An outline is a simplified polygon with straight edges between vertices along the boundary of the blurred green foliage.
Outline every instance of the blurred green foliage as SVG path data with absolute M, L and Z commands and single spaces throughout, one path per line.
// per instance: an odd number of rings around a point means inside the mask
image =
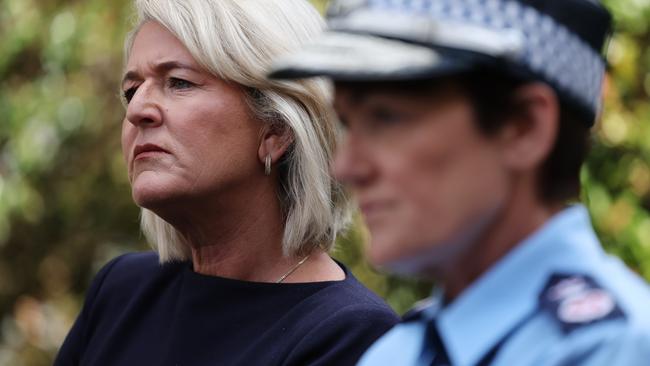
M 119 146 L 119 133 L 123 110 L 117 95 L 122 59 L 122 42 L 133 15 L 129 0 L 0 0 L 0 365 L 49 365 L 81 306 L 84 291 L 96 270 L 110 258 L 120 253 L 148 248 L 138 230 L 138 210 L 132 202 Z M 602 239 L 608 250 L 623 258 L 633 269 L 650 279 L 650 85 L 650 2 L 638 0 L 606 0 L 617 21 L 617 32 L 610 46 L 611 74 L 606 91 L 607 102 L 602 121 L 595 129 L 593 152 L 583 171 L 584 197 Z M 426 284 L 382 276 L 371 269 L 362 258 L 362 247 L 366 234 L 360 226 L 341 239 L 335 256 L 348 263 L 362 281 L 387 299 L 401 313 L 429 292 Z M 314 1 L 322 11 L 327 1 Z

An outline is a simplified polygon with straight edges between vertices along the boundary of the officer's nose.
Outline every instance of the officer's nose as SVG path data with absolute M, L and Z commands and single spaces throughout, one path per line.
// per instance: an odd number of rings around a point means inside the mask
M 353 133 L 347 133 L 337 151 L 331 168 L 332 174 L 336 179 L 352 188 L 359 188 L 365 185 L 371 180 L 373 171 L 371 163 L 366 157 L 365 146 L 355 137 Z

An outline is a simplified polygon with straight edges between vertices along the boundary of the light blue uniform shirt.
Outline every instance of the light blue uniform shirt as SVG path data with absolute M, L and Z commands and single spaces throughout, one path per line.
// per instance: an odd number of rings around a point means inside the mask
M 427 322 L 434 318 L 452 366 L 475 366 L 494 350 L 496 355 L 489 364 L 493 366 L 604 366 L 620 365 L 631 366 L 650 366 L 650 289 L 646 283 L 627 268 L 620 260 L 605 253 L 593 231 L 587 210 L 579 204 L 560 212 L 503 258 L 448 306 L 441 307 L 442 291 L 438 291 L 412 320 L 401 323 L 377 341 L 365 354 L 359 362 L 360 366 L 401 366 L 426 364 L 421 359 Z M 556 282 L 549 284 L 549 280 L 558 275 Z

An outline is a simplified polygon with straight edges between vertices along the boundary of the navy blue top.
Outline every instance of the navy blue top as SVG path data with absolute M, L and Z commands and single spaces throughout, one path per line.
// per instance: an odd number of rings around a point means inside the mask
M 54 366 L 89 365 L 139 365 L 199 366 L 207 365 L 353 365 L 368 346 L 399 320 L 395 313 L 378 297 L 358 282 L 345 267 L 346 279 L 341 281 L 306 283 L 267 283 L 247 282 L 197 274 L 189 262 L 160 265 L 154 252 L 122 255 L 108 263 L 98 274 L 89 289 L 84 307 L 59 352 Z

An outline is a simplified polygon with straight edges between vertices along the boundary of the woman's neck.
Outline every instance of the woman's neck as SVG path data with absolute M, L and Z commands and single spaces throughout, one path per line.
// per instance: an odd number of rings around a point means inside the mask
M 202 214 L 187 214 L 183 223 L 175 223 L 175 227 L 183 234 L 190 246 L 194 271 L 202 274 L 250 281 L 271 282 L 282 275 L 282 269 L 291 265 L 296 259 L 283 256 L 282 241 L 284 226 L 281 209 L 278 201 L 272 192 L 259 191 L 254 195 L 249 191 L 249 198 L 232 195 L 229 200 L 206 200 L 205 207 L 192 208 L 191 212 Z
M 213 200 L 204 199 L 182 210 L 175 210 L 175 215 L 168 220 L 183 235 L 191 250 L 194 271 L 201 274 L 255 282 L 276 282 L 294 268 L 306 257 L 287 256 L 283 254 L 282 245 L 284 233 L 284 217 L 277 196 L 273 190 L 261 189 L 256 192 L 248 190 L 244 198 L 230 195 L 228 201 L 221 198 Z M 336 263 L 323 251 L 316 250 L 293 272 L 282 282 L 314 282 L 344 279 L 345 275 Z

